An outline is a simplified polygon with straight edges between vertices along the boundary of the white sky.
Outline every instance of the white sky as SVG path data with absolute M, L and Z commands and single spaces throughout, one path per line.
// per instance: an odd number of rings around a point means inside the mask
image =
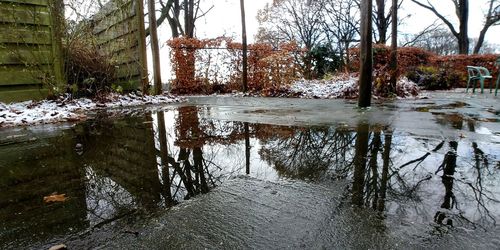
M 197 24 L 197 37 L 214 37 L 225 34 L 228 35 L 236 35 L 239 39 L 241 30 L 240 17 L 239 0 L 212 0 L 210 1 L 204 0 L 205 9 L 213 5 L 214 7 L 204 20 L 200 20 Z M 420 7 L 409 0 L 405 0 L 400 13 L 401 17 L 411 14 L 411 17 L 405 19 L 403 26 L 400 27 L 400 32 L 405 33 L 416 33 L 424 28 L 428 25 L 433 23 L 436 18 L 431 12 Z M 487 0 L 475 0 L 470 2 L 469 35 L 472 38 L 478 36 L 484 19 L 482 14 L 486 12 L 487 4 Z M 263 8 L 266 3 L 272 2 L 272 0 L 245 0 L 248 38 L 252 40 L 257 31 L 258 24 L 255 18 L 259 9 Z M 454 7 L 451 0 L 430 0 L 437 8 L 454 22 L 458 21 L 454 13 Z M 487 34 L 487 40 L 493 43 L 500 43 L 500 27 L 491 27 Z M 498 38 L 496 42 L 494 38 Z
M 214 7 L 205 17 L 197 22 L 196 27 L 196 34 L 198 38 L 213 38 L 223 35 L 235 37 L 237 39 L 241 39 L 241 22 L 239 0 L 202 0 L 203 4 L 202 9 L 206 10 L 213 5 Z M 417 33 L 434 22 L 437 18 L 429 11 L 420 7 L 409 0 L 403 0 L 405 1 L 399 13 L 400 17 L 410 15 L 399 28 L 400 33 Z M 253 42 L 255 34 L 257 33 L 258 25 L 256 18 L 257 11 L 265 6 L 266 2 L 271 4 L 272 0 L 245 0 L 246 12 L 247 34 L 249 42 Z M 478 36 L 484 19 L 482 14 L 486 11 L 487 5 L 487 0 L 476 0 L 470 1 L 469 32 L 469 36 L 473 38 Z M 168 23 L 165 22 L 159 30 L 159 37 L 162 47 L 161 51 L 162 67 L 162 81 L 165 82 L 169 80 L 170 72 L 169 53 L 165 42 L 171 38 Z M 454 13 L 454 7 L 451 0 L 431 0 L 432 3 L 450 20 L 456 24 L 457 19 Z M 500 44 L 500 26 L 494 26 L 489 29 L 485 40 L 491 43 Z

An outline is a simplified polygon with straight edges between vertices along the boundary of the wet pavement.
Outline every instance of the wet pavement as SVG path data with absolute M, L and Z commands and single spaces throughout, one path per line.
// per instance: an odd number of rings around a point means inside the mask
M 412 248 L 497 248 L 500 243 L 500 228 L 497 224 L 500 214 L 500 100 L 492 95 L 466 94 L 458 92 L 430 92 L 430 98 L 379 103 L 369 110 L 357 110 L 353 101 L 222 97 L 190 97 L 187 103 L 166 106 L 153 110 L 128 110 L 117 116 L 99 112 L 83 123 L 4 129 L 0 130 L 0 244 L 2 249 L 45 248 L 62 243 L 71 248 L 155 248 L 231 249 L 238 248 Z M 65 202 L 45 203 L 42 198 L 53 194 L 64 194 L 69 198 Z

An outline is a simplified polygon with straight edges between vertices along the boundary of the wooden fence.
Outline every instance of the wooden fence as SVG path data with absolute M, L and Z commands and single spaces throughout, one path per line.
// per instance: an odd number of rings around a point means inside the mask
M 115 0 L 107 3 L 101 11 L 94 16 L 93 21 L 94 25 L 92 31 L 96 38 L 98 46 L 102 52 L 110 58 L 111 62 L 116 68 L 116 84 L 121 86 L 125 90 L 130 90 L 137 89 L 141 86 L 147 86 L 148 82 L 147 77 L 147 73 L 146 46 L 144 24 L 144 13 L 142 0 Z
M 63 82 L 61 40 L 60 26 L 62 15 L 62 0 L 0 0 L 0 101 L 7 102 L 31 99 L 38 99 L 45 98 L 49 92 L 58 89 Z

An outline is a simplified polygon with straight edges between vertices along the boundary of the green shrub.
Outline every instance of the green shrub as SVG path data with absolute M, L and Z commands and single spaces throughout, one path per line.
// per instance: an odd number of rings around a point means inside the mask
M 419 66 L 407 71 L 406 75 L 409 79 L 417 84 L 424 89 L 429 90 L 440 90 L 449 89 L 458 85 L 460 81 L 460 73 L 454 70 L 448 69 L 438 68 L 431 66 Z

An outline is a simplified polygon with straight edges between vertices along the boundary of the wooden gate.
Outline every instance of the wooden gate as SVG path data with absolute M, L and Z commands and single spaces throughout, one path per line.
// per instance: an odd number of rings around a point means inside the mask
M 105 5 L 102 10 L 95 15 L 93 19 L 94 26 L 92 30 L 96 38 L 99 50 L 110 58 L 112 64 L 116 69 L 115 84 L 122 87 L 125 90 L 130 90 L 137 89 L 148 85 L 147 72 L 147 62 L 145 34 L 143 17 L 144 15 L 142 0 L 112 0 Z
M 0 0 L 0 101 L 5 102 L 45 98 L 48 92 L 61 87 L 63 82 L 60 26 L 62 15 L 62 0 Z

